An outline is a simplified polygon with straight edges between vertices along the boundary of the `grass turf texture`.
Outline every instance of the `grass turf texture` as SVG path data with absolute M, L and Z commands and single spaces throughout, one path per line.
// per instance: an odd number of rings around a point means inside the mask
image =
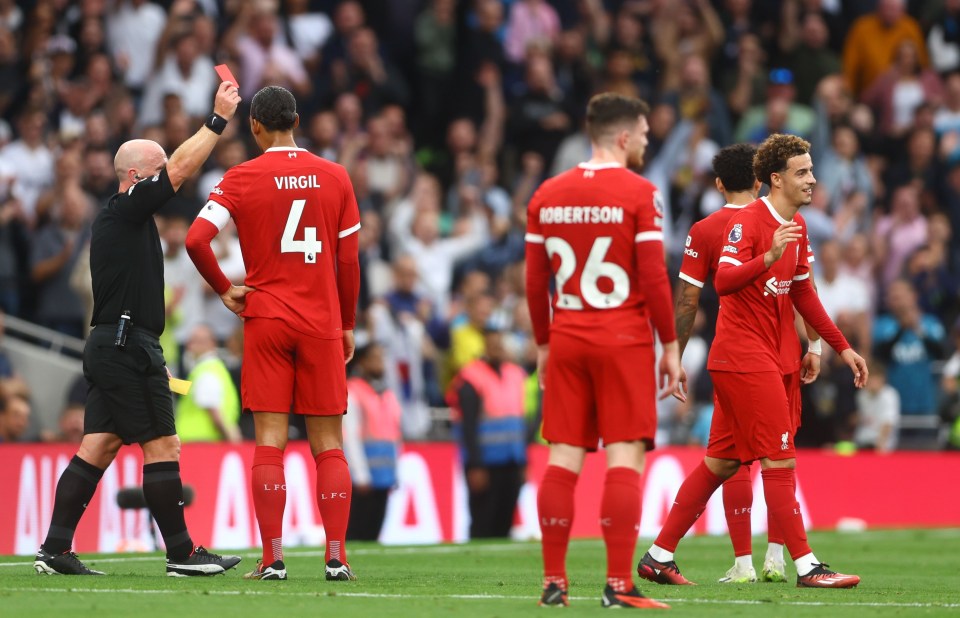
M 245 551 L 239 567 L 220 577 L 166 578 L 163 559 L 157 554 L 81 555 L 87 565 L 108 572 L 106 577 L 39 576 L 26 557 L 0 557 L 0 616 L 69 616 L 75 618 L 121 616 L 154 617 L 212 615 L 232 617 L 255 616 L 343 615 L 361 617 L 446 615 L 496 617 L 553 611 L 536 607 L 540 586 L 540 555 L 537 543 L 477 542 L 464 545 L 412 547 L 383 547 L 353 542 L 348 549 L 351 564 L 360 579 L 355 582 L 325 582 L 322 550 L 292 549 L 284 556 L 290 580 L 266 582 L 242 580 L 241 574 L 252 569 L 260 553 Z M 788 560 L 789 583 L 736 585 L 715 583 L 733 563 L 729 540 L 724 537 L 685 538 L 676 556 L 683 573 L 699 586 L 671 587 L 642 582 L 643 593 L 671 604 L 670 616 L 817 616 L 960 616 L 960 529 L 875 531 L 860 533 L 810 533 L 817 555 L 841 571 L 858 573 L 864 581 L 854 590 L 796 589 L 792 563 Z M 562 613 L 597 614 L 603 611 L 598 600 L 604 582 L 605 564 L 602 541 L 573 541 L 568 559 L 571 605 Z M 759 574 L 766 539 L 754 538 L 754 564 Z M 642 538 L 634 557 L 640 557 L 650 541 Z

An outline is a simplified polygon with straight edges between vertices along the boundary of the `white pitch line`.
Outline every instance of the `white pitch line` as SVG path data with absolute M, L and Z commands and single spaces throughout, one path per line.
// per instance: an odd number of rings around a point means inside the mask
M 207 590 L 201 591 L 126 589 L 81 588 L 24 588 L 2 588 L 7 592 L 42 593 L 49 592 L 107 594 L 130 594 L 159 595 L 191 593 L 213 596 L 322 597 L 326 596 L 335 597 L 401 599 L 414 600 L 418 599 L 493 600 L 510 600 L 533 601 L 536 597 L 528 596 L 479 594 L 448 594 L 444 595 L 432 594 L 417 595 L 394 593 L 337 592 L 298 592 L 278 590 Z M 778 601 L 743 599 L 731 600 L 688 598 L 661 598 L 665 602 L 680 603 L 726 605 L 777 605 L 823 607 L 887 607 L 910 608 L 960 608 L 960 603 L 849 602 L 795 601 Z M 596 601 L 595 597 L 570 596 L 571 601 Z

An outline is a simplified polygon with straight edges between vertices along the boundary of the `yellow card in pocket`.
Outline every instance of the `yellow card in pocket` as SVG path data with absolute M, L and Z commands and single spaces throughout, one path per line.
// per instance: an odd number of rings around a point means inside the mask
M 192 382 L 186 380 L 170 377 L 169 380 L 170 389 L 171 391 L 180 395 L 185 395 L 189 392 Z

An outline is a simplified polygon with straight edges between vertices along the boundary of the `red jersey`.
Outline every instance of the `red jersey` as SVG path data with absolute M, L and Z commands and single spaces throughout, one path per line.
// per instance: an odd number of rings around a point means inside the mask
M 528 300 L 538 343 L 546 343 L 548 333 L 562 333 L 600 345 L 617 346 L 652 343 L 651 317 L 663 342 L 675 340 L 670 292 L 663 256 L 662 208 L 656 187 L 646 179 L 616 164 L 602 165 L 582 164 L 543 183 L 531 199 L 527 215 L 527 262 Z M 546 286 L 550 279 L 554 280 L 553 317 L 551 324 Z
M 330 339 L 342 337 L 342 326 L 337 284 L 337 250 L 339 241 L 360 229 L 359 210 L 350 180 L 344 168 L 299 148 L 279 147 L 269 149 L 260 156 L 230 169 L 212 191 L 209 200 L 225 207 L 236 224 L 246 271 L 245 285 L 257 290 L 248 295 L 244 317 L 280 318 L 295 330 L 316 337 Z
M 716 334 L 708 358 L 708 369 L 715 371 L 749 372 L 766 371 L 784 371 L 784 360 L 781 356 L 782 341 L 787 333 L 787 327 L 792 330 L 792 338 L 796 339 L 793 305 L 788 295 L 793 281 L 809 278 L 807 235 L 805 220 L 798 213 L 793 221 L 801 226 L 801 240 L 788 245 L 781 258 L 752 282 L 735 292 L 721 295 Z M 723 245 L 718 264 L 717 272 L 730 268 L 740 268 L 755 258 L 760 257 L 770 249 L 774 232 L 785 222 L 764 197 L 750 204 L 730 218 L 722 239 Z M 799 364 L 799 342 L 793 357 Z
M 727 241 L 727 225 L 731 218 L 746 206 L 728 204 L 719 210 L 702 219 L 691 227 L 685 243 L 684 255 L 679 274 L 679 278 L 699 288 L 715 275 L 722 250 Z M 785 374 L 799 371 L 801 358 L 801 348 L 794 321 L 785 319 L 782 323 L 781 355 L 782 369 Z M 807 263 L 814 262 L 812 250 L 808 243 Z M 792 303 L 786 295 L 787 301 L 792 312 Z

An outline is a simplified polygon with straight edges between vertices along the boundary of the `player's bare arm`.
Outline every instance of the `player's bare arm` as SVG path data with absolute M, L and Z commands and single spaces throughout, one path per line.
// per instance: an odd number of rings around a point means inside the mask
M 174 190 L 178 190 L 185 180 L 195 174 L 207 159 L 216 145 L 221 135 L 205 125 L 195 134 L 178 147 L 169 160 L 166 167 L 169 178 Z M 214 104 L 214 113 L 225 121 L 229 121 L 234 115 L 241 100 L 236 86 L 230 82 L 222 82 L 217 91 Z
M 775 231 L 771 248 L 764 255 L 764 264 L 768 269 L 778 260 L 782 257 L 788 244 L 792 242 L 798 242 L 802 237 L 802 226 L 791 221 L 783 224 Z
M 349 363 L 353 358 L 355 351 L 354 329 L 345 329 L 343 332 L 343 344 L 345 364 Z
M 677 293 L 675 307 L 675 323 L 678 346 L 678 353 L 681 360 L 693 328 L 698 309 L 699 298 L 701 294 L 701 288 L 680 279 Z M 679 372 L 677 389 L 673 393 L 674 397 L 683 402 L 687 399 L 686 395 L 688 391 L 686 373 L 681 364 Z
M 679 389 L 680 363 L 679 346 L 677 340 L 662 344 L 663 349 L 658 369 L 659 380 L 658 386 L 662 388 L 658 395 L 658 399 L 662 400 L 674 393 Z

